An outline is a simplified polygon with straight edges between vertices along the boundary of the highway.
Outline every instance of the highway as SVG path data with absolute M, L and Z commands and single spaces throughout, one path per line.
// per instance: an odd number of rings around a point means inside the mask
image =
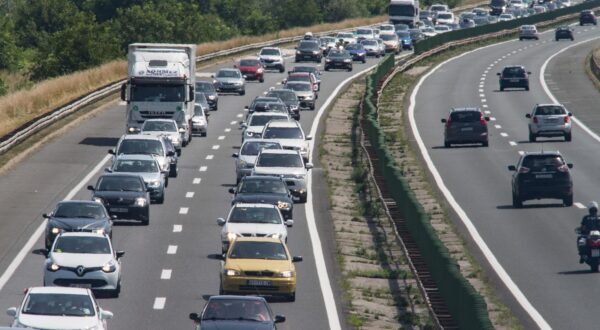
M 517 313 L 525 322 L 525 328 L 590 329 L 599 327 L 593 311 L 600 291 L 598 286 L 599 274 L 590 273 L 587 265 L 578 263 L 574 229 L 586 213 L 585 205 L 591 200 L 600 200 L 600 176 L 596 167 L 600 160 L 600 139 L 596 134 L 600 132 L 600 115 L 597 110 L 600 96 L 586 76 L 584 70 L 584 59 L 597 42 L 585 42 L 599 37 L 599 30 L 593 26 L 572 26 L 575 30 L 575 41 L 555 42 L 553 31 L 541 34 L 539 41 L 522 41 L 514 40 L 478 49 L 443 63 L 424 79 L 413 94 L 413 130 L 433 174 L 440 189 L 448 199 L 455 212 L 455 218 L 463 230 L 478 233 L 470 242 L 484 247 L 484 251 L 475 255 L 487 255 L 489 261 L 499 261 L 491 266 L 507 275 L 492 276 L 492 282 L 507 284 L 500 295 L 518 297 L 507 299 L 512 307 L 521 306 Z M 523 209 L 513 209 L 511 202 L 511 174 L 506 165 L 515 165 L 521 152 L 546 150 L 560 150 L 567 162 L 573 163 L 574 193 L 575 206 L 565 207 L 555 200 L 528 201 Z M 489 115 L 490 144 L 488 148 L 467 146 L 448 149 L 443 147 L 443 126 L 439 119 L 446 118 L 450 107 L 479 106 Z M 574 114 L 573 142 L 565 142 L 561 139 L 540 139 L 535 143 L 529 143 L 526 114 L 538 103 L 547 103 L 555 100 L 562 103 Z M 506 65 L 524 65 L 529 72 L 531 91 L 513 90 L 499 91 L 497 74 Z M 582 43 L 564 51 L 552 58 L 558 52 L 577 43 Z
M 219 111 L 211 112 L 207 138 L 195 137 L 179 160 L 179 176 L 170 180 L 164 205 L 151 205 L 150 226 L 145 227 L 125 222 L 116 223 L 113 240 L 115 249 L 126 251 L 123 261 L 123 284 L 121 296 L 115 299 L 99 299 L 100 306 L 116 315 L 109 323 L 110 329 L 192 329 L 193 325 L 187 316 L 191 312 L 199 312 L 210 295 L 218 294 L 220 263 L 214 256 L 220 252 L 220 228 L 216 223 L 217 217 L 225 217 L 230 207 L 231 196 L 227 191 L 235 182 L 234 159 L 230 156 L 239 148 L 241 140 L 239 122 L 245 115 L 243 108 L 254 98 L 282 80 L 286 74 L 268 73 L 264 84 L 248 82 L 245 96 L 220 96 Z M 47 143 L 12 169 L 0 175 L 0 209 L 4 211 L 0 221 L 0 269 L 6 270 L 0 279 L 0 308 L 20 305 L 25 287 L 42 285 L 44 256 L 39 252 L 43 247 L 43 239 L 31 240 L 31 249 L 27 244 L 43 222 L 42 213 L 51 211 L 57 201 L 67 198 L 90 200 L 91 194 L 84 187 L 93 184 L 109 161 L 107 150 L 113 147 L 125 129 L 125 107 L 115 99 L 108 107 Z M 340 323 L 344 327 L 332 226 L 329 221 L 325 182 L 317 158 L 312 158 L 315 165 L 312 178 L 314 195 L 312 205 L 318 238 L 310 237 L 305 213 L 311 209 L 302 205 L 295 207 L 295 223 L 289 234 L 290 253 L 304 256 L 304 261 L 296 265 L 298 273 L 297 300 L 293 303 L 272 301 L 273 313 L 286 315 L 287 320 L 279 329 L 327 329 Z M 337 71 L 324 73 L 316 111 L 302 111 L 301 124 L 308 135 L 318 110 L 345 79 L 376 64 L 378 60 L 372 59 L 365 64 L 354 63 L 354 72 Z M 221 67 L 234 64 L 228 63 L 200 69 L 205 76 Z M 0 325 L 7 325 L 13 320 L 3 312 L 0 316 Z M 333 287 L 329 295 L 322 293 L 322 284 L 329 284 Z M 321 263 L 312 251 L 321 251 L 324 256 Z M 287 70 L 293 67 L 292 61 L 287 58 Z M 313 154 L 318 156 L 318 149 L 315 145 Z M 312 245 L 319 238 L 320 246 Z M 24 259 L 15 261 L 20 254 Z M 321 271 L 319 278 L 317 263 Z

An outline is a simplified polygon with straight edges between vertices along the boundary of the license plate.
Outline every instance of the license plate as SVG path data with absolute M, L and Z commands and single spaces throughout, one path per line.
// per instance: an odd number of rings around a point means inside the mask
M 110 210 L 111 212 L 124 213 L 128 212 L 128 209 L 126 208 L 110 208 Z
M 594 257 L 600 257 L 600 249 L 592 249 L 591 252 L 591 256 Z
M 519 79 L 510 79 L 510 82 L 514 83 L 518 83 L 519 81 Z
M 460 131 L 473 131 L 473 127 L 464 127 L 460 129 L 462 130 Z
M 552 178 L 552 174 L 537 174 L 535 177 L 538 179 L 550 179 Z
M 72 287 L 81 288 L 92 288 L 92 285 L 91 284 L 77 283 L 72 283 L 68 286 Z
M 247 283 L 247 285 L 252 286 L 272 286 L 272 282 L 271 281 L 261 280 L 248 280 Z

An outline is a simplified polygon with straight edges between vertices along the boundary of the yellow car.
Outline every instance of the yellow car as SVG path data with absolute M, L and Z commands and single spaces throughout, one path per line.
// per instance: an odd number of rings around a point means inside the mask
M 296 256 L 292 257 L 283 241 L 275 238 L 261 237 L 239 237 L 233 242 L 224 259 L 221 275 L 221 281 L 220 294 L 254 294 L 274 296 L 284 296 L 290 301 L 295 301 L 296 283 L 296 272 L 293 263 L 302 261 L 302 257 Z

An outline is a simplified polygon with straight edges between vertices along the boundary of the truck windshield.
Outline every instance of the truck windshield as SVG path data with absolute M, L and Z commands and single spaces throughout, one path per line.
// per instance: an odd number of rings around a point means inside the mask
M 142 85 L 132 85 L 131 90 L 131 101 L 136 102 L 185 102 L 185 85 L 158 85 L 154 84 L 150 85 L 140 84 Z
M 389 16 L 413 16 L 415 15 L 415 11 L 414 6 L 410 5 L 390 5 L 389 8 Z

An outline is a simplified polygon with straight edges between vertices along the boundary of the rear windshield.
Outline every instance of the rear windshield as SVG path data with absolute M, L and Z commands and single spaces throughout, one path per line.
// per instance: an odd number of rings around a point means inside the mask
M 442 13 L 444 14 L 439 14 L 438 13 L 437 18 L 444 19 L 451 19 L 452 17 L 452 15 L 448 13 Z
M 229 255 L 229 258 L 234 259 L 249 259 L 272 260 L 287 260 L 288 258 L 282 243 L 266 242 L 255 242 L 245 241 L 243 242 L 238 242 L 234 244 Z
M 287 117 L 282 116 L 278 116 L 272 115 L 274 116 L 252 116 L 249 123 L 249 126 L 262 126 L 266 125 L 269 121 L 274 120 L 278 120 L 287 119 Z
M 454 122 L 462 122 L 467 123 L 472 122 L 476 122 L 480 121 L 481 117 L 481 113 L 477 111 L 461 111 L 459 112 L 452 112 L 450 116 L 451 121 Z
M 522 68 L 518 68 L 514 67 L 516 68 L 505 68 L 503 71 L 503 76 L 506 77 L 510 78 L 511 77 L 524 77 L 525 75 L 525 70 Z
M 534 171 L 554 170 L 558 167 L 565 164 L 565 163 L 561 156 L 553 155 L 528 155 L 523 161 L 522 166 L 530 169 Z
M 280 51 L 277 49 L 262 49 L 260 54 L 263 55 L 273 55 L 278 56 L 280 55 Z
M 297 98 L 296 94 L 292 91 L 272 91 L 267 94 L 268 97 L 277 97 L 284 101 L 288 102 L 297 100 Z
M 380 38 L 385 41 L 395 40 L 398 38 L 394 35 L 382 35 Z
M 258 142 L 248 142 L 243 145 L 240 153 L 241 155 L 250 156 L 254 156 L 258 155 L 259 151 L 263 149 L 281 149 L 281 147 L 279 143 L 271 142 L 260 142 L 256 141 Z
M 250 223 L 273 224 L 281 224 L 281 218 L 277 210 L 273 207 L 268 208 L 264 207 L 235 207 L 232 211 L 230 216 L 228 220 L 229 223 Z
M 264 153 L 259 156 L 257 162 L 257 166 L 266 167 L 303 167 L 304 165 L 301 157 L 297 154 L 274 154 Z
M 242 182 L 238 191 L 239 193 L 258 194 L 287 194 L 288 192 L 287 188 L 284 182 L 280 180 L 259 180 L 256 179 L 252 180 L 247 180 Z
M 535 112 L 535 115 L 539 115 L 543 116 L 546 115 L 562 115 L 566 114 L 566 112 L 564 108 L 560 106 L 556 106 L 552 105 L 550 106 L 538 106 Z
M 108 176 L 106 177 L 101 177 L 98 182 L 96 190 L 99 191 L 128 191 L 139 192 L 143 191 L 144 187 L 142 183 L 139 178 L 135 177 L 123 176 Z
M 148 154 L 163 155 L 163 147 L 160 141 L 156 140 L 149 140 L 143 139 L 139 140 L 133 139 L 127 139 L 122 141 L 117 151 L 117 154 Z
M 301 129 L 297 127 L 268 127 L 264 133 L 263 138 L 268 139 L 304 139 Z
M 245 59 L 240 61 L 240 66 L 247 67 L 251 67 L 258 66 L 260 62 L 258 60 L 252 59 Z
M 350 44 L 346 46 L 346 50 L 360 50 L 364 49 L 363 45 L 361 44 Z

